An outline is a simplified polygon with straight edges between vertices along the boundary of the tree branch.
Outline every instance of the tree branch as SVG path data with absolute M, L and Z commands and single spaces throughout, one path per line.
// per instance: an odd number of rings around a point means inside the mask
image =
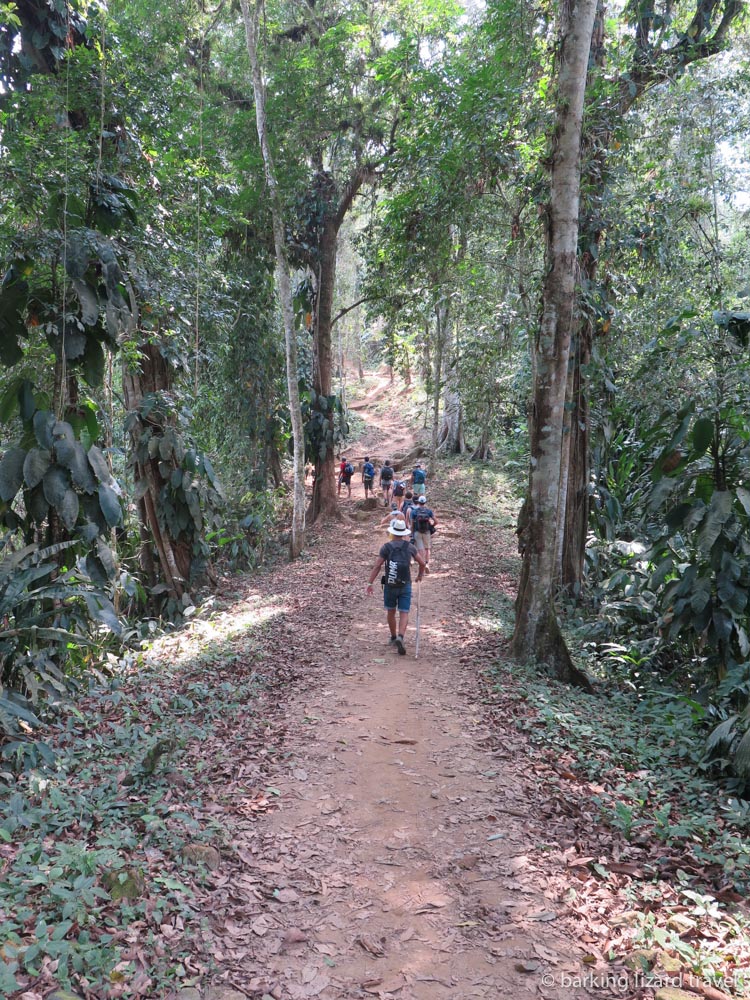
M 339 311 L 331 322 L 331 326 L 335 325 L 335 323 L 345 315 L 363 303 L 374 300 L 372 296 L 364 296 L 349 306 Z
M 646 38 L 639 24 L 640 35 L 637 40 L 638 47 L 635 65 L 628 78 L 621 80 L 618 104 L 621 111 L 627 111 L 650 85 L 671 80 L 677 71 L 692 63 L 719 53 L 726 45 L 729 29 L 745 8 L 744 0 L 724 0 L 722 16 L 713 34 L 709 37 L 703 37 L 721 0 L 697 0 L 695 14 L 685 35 L 679 42 L 667 50 L 661 51 L 645 44 Z

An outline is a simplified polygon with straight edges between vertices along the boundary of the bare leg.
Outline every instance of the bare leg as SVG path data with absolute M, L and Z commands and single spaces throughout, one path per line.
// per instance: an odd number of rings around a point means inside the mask
M 387 621 L 389 628 L 392 639 L 393 637 L 394 639 L 397 633 L 396 623 L 396 619 L 397 613 L 395 608 L 393 609 L 387 609 Z

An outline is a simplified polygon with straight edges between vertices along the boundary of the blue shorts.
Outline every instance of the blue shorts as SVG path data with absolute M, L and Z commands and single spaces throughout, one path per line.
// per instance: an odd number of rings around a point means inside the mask
M 394 610 L 397 608 L 399 612 L 409 612 L 411 601 L 412 586 L 410 582 L 402 587 L 384 586 L 384 607 L 388 610 Z

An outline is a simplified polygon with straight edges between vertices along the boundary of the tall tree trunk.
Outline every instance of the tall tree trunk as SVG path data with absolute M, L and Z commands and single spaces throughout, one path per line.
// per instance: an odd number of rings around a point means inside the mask
M 443 393 L 443 412 L 442 423 L 438 438 L 438 451 L 448 454 L 464 454 L 467 450 L 464 434 L 463 417 L 463 408 L 459 392 L 455 382 L 456 376 L 453 367 L 447 377 L 447 383 Z
M 547 221 L 546 264 L 542 295 L 542 314 L 534 351 L 536 359 L 531 434 L 531 464 L 525 545 L 517 602 L 513 652 L 518 660 L 532 659 L 547 664 L 557 678 L 588 685 L 585 676 L 575 668 L 560 630 L 555 609 L 557 520 L 559 505 L 563 425 L 572 329 L 576 311 L 576 275 L 581 169 L 580 150 L 586 78 L 597 0 L 579 0 L 568 5 L 561 5 L 560 46 L 557 76 L 556 126 L 552 144 L 550 192 Z
M 644 5 L 636 25 L 632 63 L 620 78 L 617 97 L 599 116 L 593 109 L 584 141 L 585 159 L 584 188 L 587 194 L 580 221 L 581 238 L 580 283 L 594 292 L 598 278 L 599 247 L 606 223 L 602 210 L 609 178 L 608 154 L 615 124 L 622 120 L 651 85 L 676 79 L 690 63 L 709 58 L 726 48 L 732 27 L 740 19 L 746 6 L 741 0 L 695 0 L 691 3 L 676 1 L 688 27 L 670 49 L 661 48 L 660 29 L 656 26 L 651 5 Z M 584 373 L 591 361 L 595 322 L 590 313 L 580 312 L 572 335 L 574 366 L 568 409 L 570 420 L 566 498 L 563 502 L 564 519 L 560 566 L 562 584 L 576 594 L 582 588 L 589 515 L 590 440 L 590 418 L 587 387 Z M 605 60 L 604 32 L 605 26 L 604 3 L 600 0 L 593 35 L 591 64 L 601 69 Z
M 467 450 L 464 434 L 464 413 L 459 386 L 459 362 L 460 356 L 459 325 L 456 321 L 454 325 L 456 335 L 453 355 L 447 366 L 443 396 L 444 403 L 443 418 L 438 440 L 438 450 L 450 454 L 464 454 Z
M 333 357 L 332 342 L 332 321 L 336 271 L 336 258 L 339 226 L 330 214 L 325 223 L 320 243 L 317 277 L 315 321 L 314 330 L 314 351 L 315 365 L 313 377 L 313 386 L 318 396 L 329 397 L 333 395 L 332 384 Z M 335 455 L 333 447 L 328 447 L 323 458 L 316 463 L 316 479 L 309 512 L 310 521 L 315 521 L 318 517 L 331 518 L 340 517 L 336 486 Z M 332 441 L 335 415 L 330 407 L 326 413 Z
M 265 96 L 258 55 L 259 25 L 263 2 L 258 0 L 251 9 L 248 0 L 240 0 L 245 27 L 247 48 L 251 66 L 257 130 L 264 164 L 265 176 L 270 198 L 276 262 L 276 279 L 284 326 L 287 385 L 293 436 L 293 508 L 290 553 L 292 560 L 299 555 L 305 545 L 305 490 L 304 431 L 299 392 L 296 333 L 294 323 L 294 310 L 282 207 L 271 149 L 268 141 L 266 123 Z
M 164 416 L 159 407 L 153 407 L 145 417 L 142 406 L 145 396 L 170 394 L 172 384 L 172 371 L 158 344 L 149 342 L 139 345 L 139 364 L 135 367 L 126 362 L 123 368 L 122 380 L 125 409 L 130 418 L 128 422 L 132 447 L 135 494 L 138 500 L 141 529 L 141 568 L 147 573 L 152 584 L 156 582 L 156 563 L 152 555 L 155 548 L 159 566 L 158 574 L 172 598 L 180 601 L 187 590 L 191 568 L 191 546 L 183 540 L 173 538 L 160 515 L 162 491 L 166 488 L 168 479 L 162 473 L 162 463 L 158 449 L 153 453 L 140 442 L 144 433 L 150 429 L 151 440 L 158 441 L 172 421 Z
M 472 461 L 487 461 L 491 459 L 492 455 L 490 426 L 492 417 L 490 408 L 488 407 L 482 423 L 482 429 L 479 443 L 471 456 Z

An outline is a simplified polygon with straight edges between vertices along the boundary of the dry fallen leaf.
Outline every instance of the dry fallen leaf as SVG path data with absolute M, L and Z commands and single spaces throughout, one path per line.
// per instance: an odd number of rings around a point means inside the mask
M 363 935 L 361 935 L 356 938 L 354 943 L 359 945 L 364 950 L 375 957 L 379 957 L 385 954 L 384 948 L 376 941 Z
M 285 947 L 296 944 L 305 943 L 308 941 L 308 935 L 303 931 L 298 928 L 292 927 L 285 931 L 282 937 L 282 946 Z

